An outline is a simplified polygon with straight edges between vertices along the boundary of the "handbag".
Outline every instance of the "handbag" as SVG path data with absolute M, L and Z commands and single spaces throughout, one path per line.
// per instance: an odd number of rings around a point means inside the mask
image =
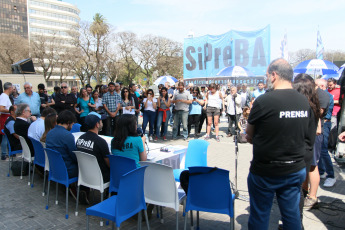
M 244 133 L 237 133 L 237 139 L 238 143 L 247 143 L 246 134 Z
M 21 174 L 21 168 L 22 162 L 20 161 L 13 161 L 11 165 L 11 169 L 13 176 L 20 176 Z M 22 174 L 23 176 L 27 176 L 28 175 L 29 163 L 25 161 L 23 163 L 23 169 Z

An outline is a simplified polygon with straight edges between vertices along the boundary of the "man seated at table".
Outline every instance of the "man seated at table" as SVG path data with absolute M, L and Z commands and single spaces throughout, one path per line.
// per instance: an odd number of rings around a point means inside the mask
M 28 136 L 38 141 L 40 141 L 41 138 L 45 130 L 45 127 L 44 123 L 45 117 L 49 114 L 56 114 L 56 111 L 52 108 L 48 107 L 44 109 L 43 110 L 40 118 L 36 118 L 38 119 L 32 123 L 31 124 L 28 130 Z
M 104 183 L 109 182 L 110 178 L 110 169 L 109 160 L 107 156 L 110 154 L 107 142 L 102 138 L 98 136 L 98 132 L 102 129 L 103 125 L 102 120 L 106 119 L 106 115 L 101 115 L 95 112 L 90 112 L 85 119 L 86 124 L 89 129 L 87 132 L 80 136 L 76 143 L 76 146 L 78 150 L 95 156 L 99 165 L 100 169 L 102 173 Z
M 65 110 L 58 114 L 57 121 L 57 125 L 53 129 L 48 132 L 46 139 L 46 148 L 52 149 L 58 151 L 61 155 L 65 163 L 69 177 L 69 178 L 78 177 L 78 165 L 76 155 L 72 152 L 77 150 L 76 148 L 75 141 L 74 137 L 70 131 L 72 127 L 76 120 L 75 116 L 70 110 Z
M 25 140 L 30 150 L 31 155 L 33 158 L 34 154 L 34 149 L 32 144 L 29 138 L 28 137 L 28 130 L 30 125 L 29 121 L 31 117 L 31 112 L 30 108 L 28 104 L 22 103 L 23 104 L 18 104 L 17 107 L 15 114 L 16 114 L 16 119 L 14 125 L 14 131 L 17 135 L 22 136 Z
M 19 136 L 15 133 L 14 128 L 14 124 L 16 120 L 16 116 L 15 114 L 16 108 L 15 104 L 14 106 L 10 106 L 9 110 L 10 114 L 10 116 L 6 121 L 4 127 L 4 131 L 9 141 L 11 147 L 11 151 L 22 150 L 21 145 L 19 140 Z

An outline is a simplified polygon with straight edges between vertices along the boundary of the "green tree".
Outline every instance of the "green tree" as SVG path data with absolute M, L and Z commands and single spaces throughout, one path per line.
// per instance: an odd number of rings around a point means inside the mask
M 105 55 L 104 55 L 107 49 L 108 43 L 107 39 L 110 32 L 109 30 L 109 26 L 106 22 L 106 20 L 103 15 L 99 14 L 101 13 L 96 13 L 94 17 L 93 18 L 93 22 L 90 27 L 90 31 L 95 38 L 96 40 L 96 48 L 95 52 L 96 66 L 96 76 L 97 84 L 101 84 L 102 82 L 102 76 L 100 75 L 101 63 L 104 58 Z

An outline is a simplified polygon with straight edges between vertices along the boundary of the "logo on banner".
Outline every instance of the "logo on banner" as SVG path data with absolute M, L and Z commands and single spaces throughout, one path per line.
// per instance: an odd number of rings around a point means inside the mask
M 270 60 L 270 29 L 268 25 L 267 27 L 258 31 L 250 32 L 231 31 L 225 34 L 216 36 L 209 35 L 193 38 L 186 38 L 184 44 L 184 79 L 200 78 L 215 77 L 218 72 L 223 68 L 235 65 L 245 67 L 247 68 L 257 76 L 264 75 Z

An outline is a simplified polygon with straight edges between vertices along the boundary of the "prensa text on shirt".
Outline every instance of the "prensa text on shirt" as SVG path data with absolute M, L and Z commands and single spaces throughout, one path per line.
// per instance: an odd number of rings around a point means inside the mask
M 280 118 L 307 118 L 308 116 L 308 111 L 280 111 Z

